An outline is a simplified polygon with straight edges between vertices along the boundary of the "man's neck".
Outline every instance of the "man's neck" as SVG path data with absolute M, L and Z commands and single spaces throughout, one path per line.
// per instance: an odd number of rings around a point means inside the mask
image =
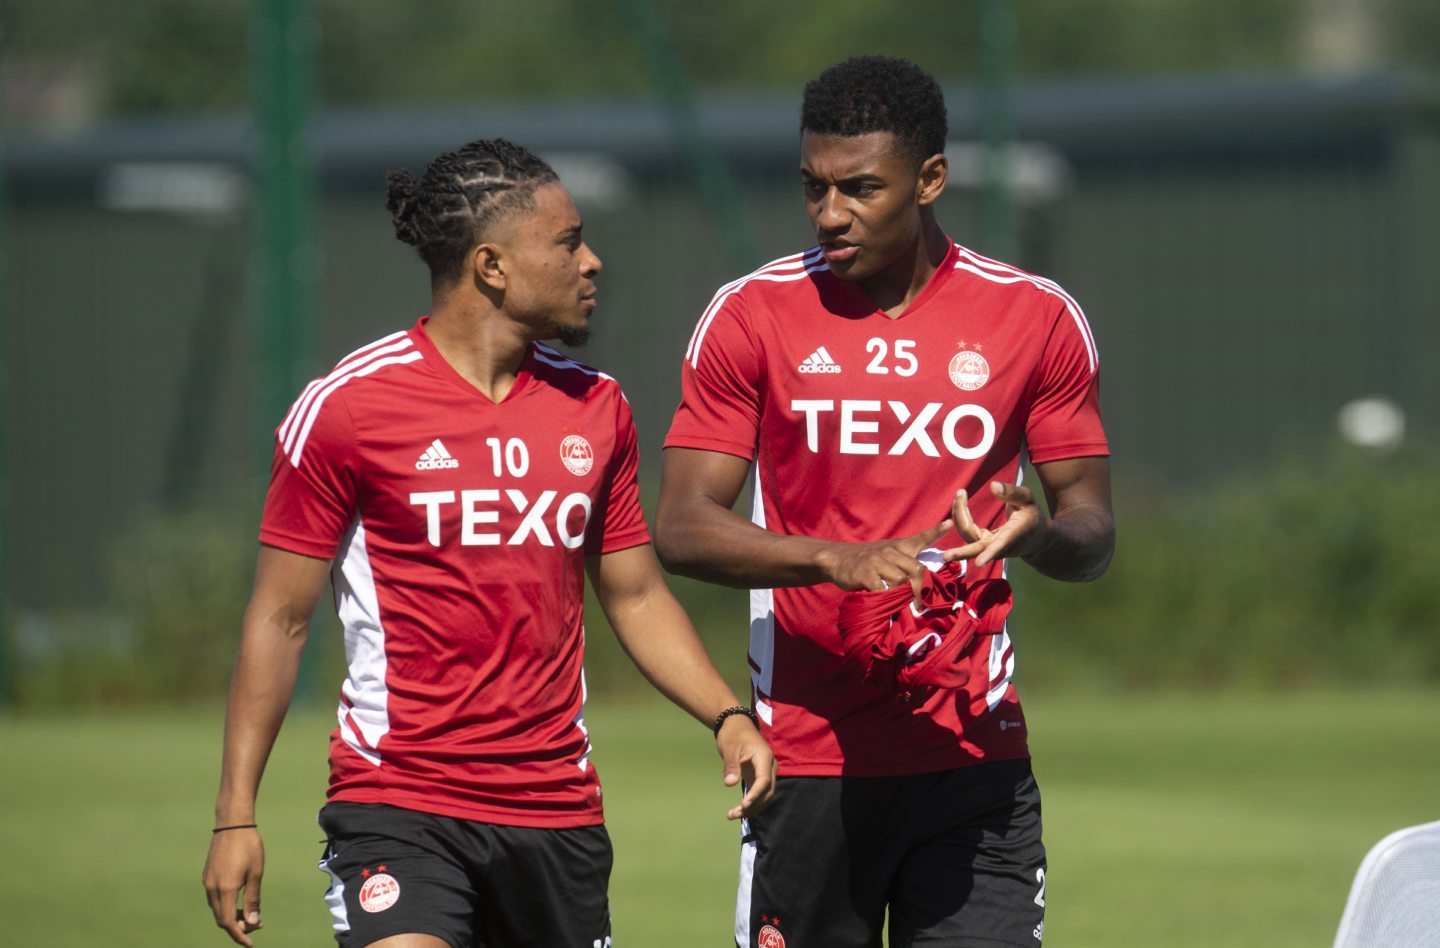
M 477 305 L 437 297 L 434 301 L 430 318 L 426 321 L 425 331 L 440 354 L 452 368 L 481 393 L 494 402 L 502 401 L 515 383 L 531 340 L 511 321 L 498 311 L 481 303 Z
M 859 280 L 857 284 L 878 309 L 892 317 L 900 316 L 928 284 L 949 251 L 950 241 L 933 217 L 925 222 L 914 247 L 888 268 L 867 278 Z

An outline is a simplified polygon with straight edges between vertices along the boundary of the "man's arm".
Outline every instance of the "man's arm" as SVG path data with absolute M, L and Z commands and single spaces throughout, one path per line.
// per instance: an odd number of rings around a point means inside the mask
M 685 612 L 666 585 L 649 544 L 587 558 L 587 571 L 598 598 L 621 644 L 639 670 L 662 694 L 708 727 L 723 710 L 741 704 L 712 663 Z M 774 796 L 774 760 L 768 746 L 748 717 L 736 714 L 726 718 L 717 736 L 717 747 L 724 763 L 724 784 L 733 787 L 743 778 L 747 789 L 741 802 L 727 814 L 730 819 L 752 816 L 767 807 Z
M 979 566 L 1001 557 L 1019 557 L 1043 575 L 1066 581 L 1092 581 L 1103 574 L 1111 561 L 1115 543 L 1115 530 L 1111 499 L 1109 465 L 1106 457 L 1084 457 L 1043 463 L 1035 465 L 1051 514 L 1046 517 L 1029 488 L 992 481 L 990 491 L 1006 503 L 1007 521 L 993 531 L 977 526 L 971 517 L 963 490 L 954 501 L 954 518 L 962 534 L 973 542 L 945 553 L 946 560 L 973 559 Z
M 262 774 L 290 701 L 310 621 L 328 577 L 329 562 L 262 545 L 258 558 L 253 590 L 244 616 L 242 639 L 232 677 L 227 708 L 221 780 L 215 811 L 215 827 L 254 825 L 256 797 Z M 247 934 L 260 928 L 260 889 L 264 866 L 263 844 L 257 828 L 214 832 L 202 877 L 216 922 L 238 945 L 253 945 Z M 243 909 L 236 905 L 243 890 Z
M 950 519 L 914 536 L 867 543 L 844 543 L 776 533 L 760 528 L 731 510 L 746 480 L 750 463 L 743 458 L 718 452 L 680 448 L 666 448 L 655 532 L 657 553 L 669 571 L 720 584 L 746 588 L 796 587 L 828 582 L 847 590 L 882 590 L 906 581 L 918 586 L 925 570 L 914 557 L 952 527 Z

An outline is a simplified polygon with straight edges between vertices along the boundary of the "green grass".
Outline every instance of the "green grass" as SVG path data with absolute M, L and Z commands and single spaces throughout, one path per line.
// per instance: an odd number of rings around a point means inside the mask
M 1028 703 L 1050 855 L 1046 944 L 1062 948 L 1308 946 L 1330 943 L 1355 868 L 1369 845 L 1394 828 L 1440 818 L 1440 693 L 1353 691 L 1251 696 L 1223 692 L 1117 698 L 1036 696 Z M 139 946 L 229 944 L 210 921 L 199 882 L 218 767 L 220 714 L 207 711 L 0 720 L 0 853 L 7 893 L 6 944 Z M 702 727 L 662 703 L 595 698 L 590 716 L 617 855 L 611 891 L 618 946 L 726 945 L 736 871 L 737 829 L 722 818 L 732 795 L 721 786 L 717 759 Z M 259 809 L 269 853 L 261 947 L 329 944 L 315 815 L 323 792 L 327 715 L 313 712 L 292 714 L 272 760 Z

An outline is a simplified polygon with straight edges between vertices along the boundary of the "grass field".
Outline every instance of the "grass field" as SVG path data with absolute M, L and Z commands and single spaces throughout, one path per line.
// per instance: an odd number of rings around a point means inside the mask
M 1073 948 L 1165 945 L 1169 948 L 1276 948 L 1329 945 L 1355 868 L 1370 844 L 1397 827 L 1440 819 L 1440 691 L 1377 692 L 1359 690 L 1260 697 L 1202 693 L 1120 698 L 1034 696 L 1028 702 L 1050 851 L 1046 945 Z M 218 767 L 219 710 L 65 718 L 0 718 L 0 873 L 6 893 L 5 944 L 29 946 L 203 946 L 229 943 L 210 921 L 199 882 Z M 703 729 L 662 703 L 592 700 L 590 718 L 617 857 L 612 889 L 616 945 L 637 948 L 727 945 L 735 875 L 737 828 L 722 818 L 731 796 L 719 784 L 718 762 Z M 320 946 L 329 942 L 314 816 L 324 787 L 325 713 L 293 713 L 272 760 L 259 809 L 269 855 L 260 946 Z

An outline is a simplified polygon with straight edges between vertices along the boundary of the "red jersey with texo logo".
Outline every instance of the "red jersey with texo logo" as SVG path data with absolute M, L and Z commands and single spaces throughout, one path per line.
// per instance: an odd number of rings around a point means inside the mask
M 781 259 L 721 288 L 695 328 L 682 370 L 683 395 L 665 446 L 719 451 L 752 460 L 756 469 L 753 522 L 771 531 L 838 541 L 865 542 L 912 535 L 945 520 L 956 490 L 966 488 L 976 523 L 994 528 L 1004 521 L 1003 504 L 986 489 L 991 480 L 1018 483 L 1026 454 L 1033 463 L 1109 454 L 1098 407 L 1098 352 L 1081 308 L 1056 284 L 953 245 L 930 281 L 897 319 L 880 312 L 858 286 L 833 276 L 819 249 Z M 845 659 L 836 619 L 844 591 L 828 585 L 752 591 L 749 660 L 756 707 L 784 775 L 904 775 L 1029 755 L 1024 720 L 1012 678 L 1016 661 L 1008 632 L 974 639 L 964 688 L 938 690 L 916 708 L 863 681 L 862 669 Z M 1004 563 L 969 571 L 970 582 L 1004 576 Z M 944 549 L 965 542 L 952 533 L 933 544 Z
M 332 578 L 349 663 L 330 752 L 330 800 L 385 804 L 466 819 L 520 826 L 571 827 L 602 823 L 601 791 L 584 722 L 583 615 L 584 558 L 650 542 L 638 499 L 636 437 L 630 409 L 616 381 L 543 345 L 531 344 L 512 390 L 497 404 L 475 389 L 444 360 L 420 324 L 357 350 L 305 389 L 276 433 L 275 456 L 260 537 L 265 545 L 333 561 Z

